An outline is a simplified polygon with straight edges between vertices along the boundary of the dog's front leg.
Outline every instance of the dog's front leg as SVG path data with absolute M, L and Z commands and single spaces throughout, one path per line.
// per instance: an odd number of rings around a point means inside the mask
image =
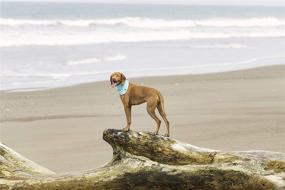
M 131 123 L 131 106 L 129 105 L 124 105 L 125 114 L 126 116 L 127 124 L 125 128 L 123 128 L 123 131 L 127 131 L 125 132 L 129 131 Z

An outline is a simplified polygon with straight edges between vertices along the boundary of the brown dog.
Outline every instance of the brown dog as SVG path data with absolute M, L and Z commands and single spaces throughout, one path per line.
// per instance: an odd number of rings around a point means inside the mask
M 112 86 L 117 88 L 118 91 L 124 107 L 127 122 L 127 126 L 122 130 L 127 131 L 129 131 L 131 123 L 131 107 L 134 105 L 138 105 L 147 102 L 147 111 L 150 116 L 154 119 L 157 125 L 156 126 L 155 134 L 158 134 L 161 122 L 159 118 L 156 116 L 155 112 L 155 108 L 157 108 L 165 123 L 166 127 L 166 132 L 165 136 L 169 137 L 169 122 L 167 119 L 166 114 L 164 110 L 164 101 L 162 96 L 160 92 L 156 89 L 137 85 L 128 82 L 123 74 L 119 72 L 114 72 L 110 77 L 110 81 Z

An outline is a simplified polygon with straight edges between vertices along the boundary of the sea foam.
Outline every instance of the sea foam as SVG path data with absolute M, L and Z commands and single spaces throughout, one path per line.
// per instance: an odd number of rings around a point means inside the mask
M 0 18 L 0 26 L 19 27 L 60 27 L 64 26 L 69 27 L 93 27 L 100 26 L 104 27 L 123 26 L 143 28 L 173 28 L 182 27 L 180 28 L 189 27 L 253 27 L 260 26 L 258 27 L 281 26 L 285 26 L 285 20 L 273 17 L 251 18 L 237 19 L 225 18 L 221 18 L 200 20 L 182 19 L 178 20 L 168 19 L 170 20 L 162 19 L 147 18 L 137 17 L 126 17 L 122 18 L 98 19 L 91 19 L 81 20 L 83 19 L 75 20 L 66 20 L 62 19 L 44 20 L 18 19 Z

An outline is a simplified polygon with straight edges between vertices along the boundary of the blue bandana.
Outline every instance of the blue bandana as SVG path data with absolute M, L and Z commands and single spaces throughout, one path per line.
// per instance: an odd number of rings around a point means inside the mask
M 124 95 L 127 91 L 129 86 L 129 81 L 127 80 L 125 80 L 124 84 L 117 85 L 116 88 L 120 95 Z

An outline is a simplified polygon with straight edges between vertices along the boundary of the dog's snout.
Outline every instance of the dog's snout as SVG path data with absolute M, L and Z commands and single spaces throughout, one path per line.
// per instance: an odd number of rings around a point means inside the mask
M 115 78 L 111 78 L 111 83 L 112 87 L 115 87 L 118 82 Z

